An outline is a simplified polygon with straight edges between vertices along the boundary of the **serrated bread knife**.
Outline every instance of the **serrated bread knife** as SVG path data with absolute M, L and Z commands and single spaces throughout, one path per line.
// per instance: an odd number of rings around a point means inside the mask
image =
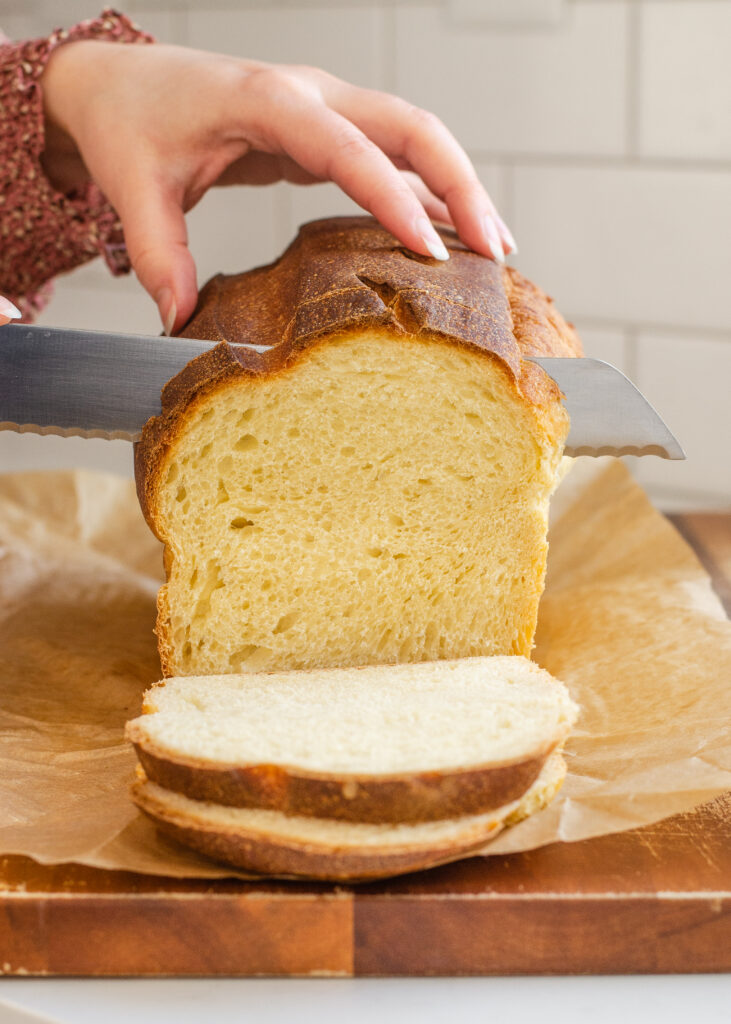
M 162 338 L 21 325 L 0 326 L 0 429 L 47 434 L 137 440 L 147 419 L 160 413 L 162 387 L 192 359 L 214 346 L 212 342 L 178 338 Z M 570 430 L 565 449 L 567 455 L 656 455 L 670 459 L 685 459 L 682 448 L 656 411 L 621 372 L 601 359 L 535 357 L 535 361 L 554 379 L 563 393 L 570 418 Z M 246 346 L 264 352 L 260 346 Z

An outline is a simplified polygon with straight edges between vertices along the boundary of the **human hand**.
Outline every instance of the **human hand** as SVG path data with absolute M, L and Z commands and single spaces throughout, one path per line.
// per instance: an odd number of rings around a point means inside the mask
M 185 215 L 212 185 L 265 184 L 280 180 L 303 184 L 332 180 L 413 251 L 444 260 L 449 255 L 428 217 L 453 225 L 464 242 L 475 251 L 502 261 L 515 244 L 461 147 L 438 118 L 388 94 L 355 87 L 315 68 L 273 65 L 165 45 L 130 45 L 96 41 L 76 41 L 57 48 L 42 77 L 47 125 L 44 165 L 54 184 L 66 192 L 92 176 L 119 214 L 133 268 L 142 284 L 157 303 L 166 332 L 171 333 L 188 319 L 197 301 L 196 267 L 188 249 Z
M 7 324 L 10 320 L 19 319 L 23 316 L 21 312 L 12 302 L 0 295 L 0 326 Z

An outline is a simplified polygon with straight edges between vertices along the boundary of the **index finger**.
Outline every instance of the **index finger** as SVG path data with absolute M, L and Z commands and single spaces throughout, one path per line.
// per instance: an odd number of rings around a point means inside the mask
M 260 145 L 270 151 L 285 153 L 314 177 L 335 182 L 355 201 L 370 212 L 404 244 L 414 251 L 443 260 L 448 259 L 448 251 L 431 223 L 421 202 L 389 158 L 350 121 L 331 108 L 316 91 L 298 89 L 285 79 L 280 82 L 273 79 L 261 94 L 259 116 L 267 120 Z
M 516 251 L 515 242 L 481 183 L 469 158 L 447 127 L 434 115 L 392 95 L 360 88 L 335 80 L 331 102 L 336 109 L 355 124 L 378 146 L 392 158 L 404 160 L 423 180 L 432 192 L 446 203 L 458 233 L 465 243 L 477 251 L 501 259 L 505 251 Z

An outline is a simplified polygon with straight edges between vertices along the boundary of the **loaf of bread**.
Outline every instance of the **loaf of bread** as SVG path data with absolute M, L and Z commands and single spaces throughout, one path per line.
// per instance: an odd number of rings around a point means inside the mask
M 339 821 L 331 819 L 287 815 L 277 811 L 236 807 L 194 800 L 150 782 L 140 768 L 132 795 L 139 808 L 168 836 L 202 854 L 245 871 L 271 875 L 295 875 L 319 880 L 362 881 L 421 870 L 467 856 L 487 844 L 504 828 L 543 808 L 561 787 L 566 770 L 562 755 L 555 753 L 549 757 L 535 781 L 521 799 L 482 814 L 414 824 L 374 824 Z
M 412 823 L 482 814 L 519 800 L 536 779 L 550 754 L 564 743 L 577 713 L 565 687 L 536 665 L 521 657 L 495 657 L 354 668 L 169 679 L 146 692 L 142 715 L 128 724 L 127 734 L 151 783 L 199 801 L 362 823 Z
M 581 354 L 578 339 L 544 294 L 515 272 L 466 250 L 451 232 L 441 232 L 452 258 L 443 264 L 406 251 L 371 218 L 357 217 L 310 222 L 277 263 L 239 275 L 211 279 L 183 335 L 221 342 L 187 366 L 163 391 L 162 414 L 148 422 L 136 450 L 137 491 L 149 524 L 165 545 L 166 583 L 159 593 L 157 635 L 164 675 L 201 675 L 423 661 L 487 655 L 529 655 L 545 572 L 548 505 L 569 423 L 556 384 L 526 356 Z M 241 344 L 268 346 L 259 353 Z

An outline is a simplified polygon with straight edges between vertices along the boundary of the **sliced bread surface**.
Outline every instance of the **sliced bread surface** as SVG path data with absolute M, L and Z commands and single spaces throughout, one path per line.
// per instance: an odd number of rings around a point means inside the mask
M 231 807 L 190 799 L 149 782 L 141 768 L 132 792 L 135 803 L 166 835 L 204 855 L 246 871 L 270 875 L 293 875 L 321 880 L 362 881 L 420 870 L 467 856 L 493 839 L 502 829 L 545 807 L 560 789 L 567 769 L 560 753 L 553 753 L 528 791 L 518 800 L 484 814 L 416 824 L 364 824 L 286 815 L 276 811 Z
M 580 354 L 580 342 L 547 297 L 520 275 L 466 250 L 452 233 L 443 233 L 452 257 L 446 264 L 412 255 L 370 218 L 337 218 L 306 225 L 284 255 L 269 267 L 209 281 L 184 336 L 222 341 L 216 348 L 194 360 L 163 390 L 162 413 L 148 422 L 135 453 L 138 493 L 148 522 L 165 545 L 166 582 L 159 594 L 157 631 L 163 675 L 197 675 L 419 661 L 492 654 L 530 654 L 544 579 L 548 502 L 555 483 L 568 421 L 557 386 L 527 356 Z M 259 354 L 237 343 L 273 346 Z
M 549 753 L 565 741 L 578 712 L 564 685 L 523 657 L 495 657 L 341 669 L 173 678 L 153 687 L 145 696 L 142 715 L 128 724 L 127 733 L 150 780 L 193 799 L 233 806 L 265 808 L 291 814 L 364 822 L 418 822 L 484 812 L 518 799 L 537 777 Z

